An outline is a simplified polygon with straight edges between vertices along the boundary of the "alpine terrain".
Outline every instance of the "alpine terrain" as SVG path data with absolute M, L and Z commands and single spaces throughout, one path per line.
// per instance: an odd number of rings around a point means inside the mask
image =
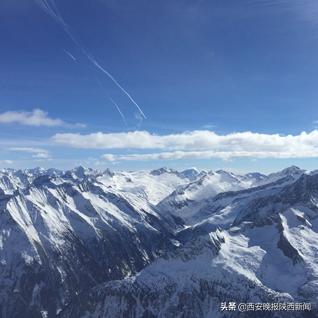
M 279 172 L 270 174 L 252 173 L 241 175 L 225 171 L 199 171 L 193 168 L 181 171 L 166 168 L 150 171 L 101 171 L 80 167 L 67 171 L 39 168 L 22 170 L 0 169 L 0 318 L 86 318 L 123 317 L 166 318 L 275 317 L 318 317 L 318 171 L 309 172 L 293 166 Z M 310 303 L 311 307 L 304 310 L 248 311 L 230 310 L 225 304 L 254 303 L 276 303 L 281 304 Z

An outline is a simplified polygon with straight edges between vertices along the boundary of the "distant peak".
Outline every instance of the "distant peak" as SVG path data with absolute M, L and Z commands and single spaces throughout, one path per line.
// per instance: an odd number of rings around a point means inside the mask
M 177 171 L 166 167 L 161 167 L 163 168 L 156 169 L 151 171 L 150 174 L 155 176 L 157 175 L 161 175 L 165 173 L 177 173 Z
M 280 173 L 287 175 L 290 174 L 301 173 L 305 171 L 300 168 L 294 165 L 291 166 L 286 168 L 281 171 Z
M 115 173 L 108 168 L 106 168 L 103 173 L 105 175 L 111 176 L 111 177 L 115 175 Z
M 296 166 L 291 166 L 275 173 L 272 173 L 268 175 L 269 178 L 273 178 L 275 179 L 279 178 L 288 177 L 297 178 L 304 173 L 305 173 L 305 170 L 303 170 Z
M 223 170 L 218 170 L 217 169 L 216 174 L 228 176 L 233 177 L 235 177 L 235 174 L 229 171 Z
M 197 172 L 198 174 L 199 170 L 197 168 L 193 167 L 189 168 L 188 168 L 182 171 L 183 172 L 189 172 L 187 171 L 192 172 Z
M 194 168 L 190 168 L 186 169 L 179 173 L 181 177 L 190 179 L 194 179 L 195 178 L 200 174 L 199 170 L 193 167 Z
M 86 171 L 87 169 L 81 165 L 80 165 L 76 167 L 72 170 L 77 171 Z
M 74 177 L 81 178 L 79 179 L 85 178 L 88 173 L 89 169 L 84 167 L 81 165 L 78 166 L 70 170 L 66 171 L 66 174 L 69 175 L 73 175 L 73 177 L 76 176 Z

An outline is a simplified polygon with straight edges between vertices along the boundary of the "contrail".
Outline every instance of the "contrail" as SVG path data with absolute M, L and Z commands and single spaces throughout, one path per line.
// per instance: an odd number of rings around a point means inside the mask
M 146 119 L 145 115 L 141 108 L 133 98 L 123 87 L 114 77 L 114 76 L 98 63 L 96 59 L 82 46 L 73 34 L 69 26 L 64 20 L 57 7 L 54 0 L 34 0 L 44 11 L 55 20 L 58 25 L 60 26 L 73 42 L 82 52 L 87 58 L 94 66 L 105 74 L 128 98 L 135 106 L 138 110 L 144 119 Z M 72 59 L 71 55 L 70 56 Z
M 132 97 L 121 85 L 113 76 L 96 61 L 92 56 L 88 55 L 87 56 L 92 63 L 99 69 L 109 77 L 122 91 L 130 100 L 137 108 L 143 117 L 143 118 L 147 119 L 145 115 L 139 106 Z
M 74 36 L 66 22 L 65 22 L 56 5 L 54 1 L 55 0 L 35 0 L 35 1 L 44 11 L 46 13 L 57 23 L 77 46 L 81 48 L 80 44 Z
M 123 121 L 127 128 L 127 125 L 128 127 L 126 119 L 124 115 L 120 109 L 117 103 L 110 97 L 109 96 L 110 101 L 114 104 L 120 115 Z
M 76 62 L 77 60 L 70 52 L 64 49 L 64 51 L 72 60 Z
M 118 105 L 110 96 L 106 90 L 103 86 L 99 79 L 96 76 L 95 78 L 96 80 L 101 89 L 105 91 L 107 95 L 110 100 L 114 105 L 119 113 L 126 127 L 128 126 L 127 123 L 126 118 Z

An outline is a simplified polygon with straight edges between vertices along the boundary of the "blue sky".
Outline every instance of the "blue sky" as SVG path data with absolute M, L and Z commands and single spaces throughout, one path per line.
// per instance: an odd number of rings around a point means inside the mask
M 68 0 L 48 1 L 52 11 L 56 5 L 60 14 L 56 20 L 46 12 L 41 0 L 2 0 L 0 6 L 0 37 L 2 42 L 0 54 L 0 166 L 31 167 L 35 166 L 67 168 L 80 164 L 101 168 L 126 169 L 154 168 L 165 165 L 177 168 L 196 166 L 200 168 L 271 171 L 293 164 L 309 169 L 317 169 L 318 145 L 316 129 L 318 117 L 317 63 L 318 49 L 318 4 L 314 1 L 270 1 L 232 0 L 226 1 L 206 0 L 188 1 Z M 116 79 L 117 84 L 104 72 L 108 72 Z

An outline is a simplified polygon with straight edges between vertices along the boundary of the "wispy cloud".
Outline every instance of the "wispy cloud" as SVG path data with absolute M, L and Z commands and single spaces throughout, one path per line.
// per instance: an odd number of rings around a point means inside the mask
M 203 129 L 207 129 L 208 130 L 217 128 L 216 127 L 216 125 L 212 124 L 206 124 L 202 126 Z
M 8 159 L 4 160 L 0 160 L 0 165 L 3 166 L 12 165 L 13 163 L 13 161 Z
M 82 128 L 86 125 L 79 123 L 73 124 L 67 123 L 62 120 L 58 118 L 53 118 L 49 117 L 48 113 L 40 109 L 34 109 L 31 111 L 8 111 L 0 114 L 0 124 L 16 124 L 39 127 L 42 126 L 50 127 L 63 126 L 71 128 L 74 127 Z
M 37 159 L 51 159 L 51 155 L 50 154 L 46 149 L 29 147 L 12 147 L 8 149 L 11 151 L 28 153 L 32 154 L 32 158 Z
M 157 150 L 147 154 L 114 155 L 112 154 L 105 154 L 104 159 L 112 161 L 117 160 L 152 160 L 175 159 L 187 159 L 192 158 L 199 159 L 218 158 L 229 159 L 235 157 L 270 158 L 295 158 L 318 157 L 318 130 L 314 130 L 308 133 L 304 132 L 297 135 L 262 134 L 247 131 L 222 135 L 216 134 L 215 132 L 206 130 L 200 130 L 176 134 L 162 135 L 152 134 L 146 131 L 139 131 L 115 133 L 105 133 L 99 132 L 86 135 L 68 133 L 64 134 L 57 134 L 52 138 L 53 142 L 62 145 L 76 148 L 91 149 L 150 149 Z

